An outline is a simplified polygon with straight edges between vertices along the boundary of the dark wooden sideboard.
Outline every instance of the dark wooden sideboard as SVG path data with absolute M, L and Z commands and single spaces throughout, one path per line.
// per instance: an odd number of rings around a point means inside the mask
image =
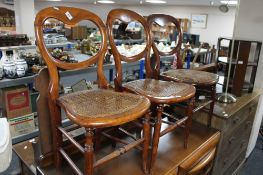
M 216 103 L 212 120 L 212 127 L 217 129 L 221 131 L 221 137 L 217 152 L 216 158 L 212 175 L 227 175 L 236 174 L 244 162 L 250 136 L 257 108 L 257 106 L 261 92 L 260 90 L 254 90 L 254 93 L 245 94 L 237 99 L 237 103 L 229 104 Z M 200 112 L 195 114 L 193 118 L 199 122 L 204 123 L 207 121 L 207 116 L 204 112 Z

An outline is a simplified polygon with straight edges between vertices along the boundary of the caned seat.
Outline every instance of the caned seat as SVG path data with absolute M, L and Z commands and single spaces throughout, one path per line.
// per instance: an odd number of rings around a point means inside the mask
M 195 88 L 192 86 L 188 84 L 184 83 L 177 83 L 159 80 L 151 79 L 143 79 L 141 80 L 137 80 L 133 81 L 123 84 L 123 86 L 127 91 L 131 91 L 136 93 L 147 97 L 152 102 L 157 103 L 161 103 L 170 104 L 183 101 L 188 99 L 195 95 Z
M 195 85 L 198 86 L 204 86 L 213 85 L 217 83 L 219 79 L 219 76 L 216 74 L 203 71 L 194 70 L 182 69 L 172 69 L 174 70 L 169 70 L 161 73 L 161 75 L 166 77 L 170 79 L 178 82 L 182 82 Z
M 151 101 L 151 108 L 152 116 L 154 123 L 154 131 L 152 141 L 152 147 L 150 165 L 150 170 L 151 174 L 157 155 L 158 145 L 160 137 L 170 132 L 175 130 L 178 126 L 182 126 L 184 129 L 184 145 L 186 149 L 191 124 L 192 116 L 192 109 L 194 102 L 195 91 L 195 87 L 191 85 L 183 83 L 179 83 L 164 81 L 156 79 L 153 79 L 152 69 L 150 63 L 150 53 L 152 42 L 150 35 L 150 30 L 145 19 L 141 16 L 135 12 L 129 10 L 123 9 L 115 9 L 110 11 L 107 18 L 107 26 L 110 44 L 114 58 L 115 62 L 116 72 L 116 76 L 114 80 L 116 90 L 124 92 L 126 91 L 129 92 L 145 96 Z M 128 23 L 136 21 L 136 22 L 141 24 L 144 31 L 145 36 L 146 40 L 145 47 L 142 52 L 130 57 L 120 54 L 122 53 L 118 50 L 114 40 L 113 27 L 115 20 L 119 20 L 127 25 Z M 122 82 L 123 78 L 122 67 L 122 61 L 129 63 L 141 60 L 143 58 L 145 58 L 146 79 L 141 79 L 126 83 Z M 164 113 L 164 106 L 176 103 L 178 102 L 187 102 L 188 106 L 185 117 L 179 118 L 166 113 Z M 169 125 L 165 129 L 161 131 L 161 127 L 162 123 Z M 172 118 L 174 120 L 168 121 L 165 118 L 166 117 Z
M 177 19 L 172 16 L 163 14 L 154 14 L 147 17 L 147 21 L 149 26 L 156 24 L 163 26 L 168 25 L 173 26 L 177 33 L 177 38 L 176 45 L 174 46 L 167 52 L 162 51 L 158 49 L 154 42 L 152 45 L 155 59 L 155 63 L 153 73 L 154 71 L 154 76 L 167 81 L 171 81 L 187 83 L 195 86 L 197 90 L 196 93 L 197 96 L 203 93 L 208 94 L 207 96 L 210 96 L 209 100 L 198 106 L 193 110 L 196 111 L 201 109 L 210 104 L 208 116 L 208 126 L 210 126 L 214 108 L 216 89 L 216 83 L 218 82 L 219 76 L 208 72 L 187 69 L 187 70 L 182 69 L 183 67 L 182 61 L 180 53 L 183 37 L 183 33 L 181 28 L 180 23 Z M 177 69 L 173 70 L 170 70 L 160 73 L 160 62 L 161 56 L 172 56 L 173 54 L 176 58 L 177 66 L 176 64 Z
M 150 101 L 145 97 L 133 94 L 116 92 L 113 90 L 105 90 L 110 88 L 103 71 L 103 62 L 107 49 L 106 27 L 102 20 L 95 14 L 86 10 L 76 8 L 64 7 L 50 7 L 42 10 L 37 14 L 35 21 L 35 28 L 37 44 L 41 54 L 47 64 L 50 80 L 49 79 L 48 100 L 51 120 L 51 124 L 54 155 L 54 161 L 57 168 L 61 167 L 62 158 L 64 158 L 76 173 L 80 175 L 92 175 L 95 168 L 125 153 L 133 148 L 142 148 L 142 168 L 145 174 L 148 170 L 147 165 L 150 135 L 149 114 Z M 101 36 L 100 48 L 96 54 L 84 61 L 70 63 L 59 60 L 53 57 L 49 52 L 44 42 L 43 35 L 43 29 L 45 21 L 50 18 L 54 18 L 69 26 L 74 26 L 84 20 L 92 21 L 99 29 Z M 70 70 L 87 68 L 94 63 L 97 67 L 97 78 L 98 90 L 76 92 L 61 96 L 59 94 L 59 69 Z M 140 118 L 143 118 L 143 134 L 138 137 L 133 137 L 133 142 L 128 142 L 121 139 L 116 136 L 112 136 L 102 128 L 107 128 L 107 131 L 113 127 L 123 131 L 126 135 L 131 136 L 121 125 Z M 98 139 L 99 135 L 103 135 L 111 139 L 124 145 L 120 148 L 105 156 L 98 160 L 95 159 L 94 152 L 94 142 L 99 143 Z M 77 142 L 66 129 L 62 127 L 61 114 L 61 108 L 65 111 L 66 115 L 72 122 L 80 127 L 85 127 L 85 132 L 84 146 Z M 73 161 L 63 145 L 62 135 L 66 137 L 69 142 L 75 146 L 84 157 L 84 174 Z
M 121 125 L 130 121 L 135 120 L 141 116 L 146 112 L 150 105 L 149 100 L 141 96 L 135 95 L 128 93 L 122 93 L 116 92 L 109 90 L 88 90 L 86 91 L 77 92 L 72 94 L 64 95 L 58 98 L 58 103 L 66 112 L 68 118 L 76 123 L 81 126 L 86 127 L 95 127 L 99 128 L 101 127 Z

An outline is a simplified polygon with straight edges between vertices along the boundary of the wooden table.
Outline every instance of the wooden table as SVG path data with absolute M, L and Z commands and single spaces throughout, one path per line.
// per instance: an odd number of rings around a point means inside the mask
M 177 174 L 177 168 L 185 159 L 190 157 L 199 148 L 204 145 L 206 141 L 218 132 L 214 129 L 210 129 L 203 125 L 194 122 L 191 131 L 188 145 L 188 149 L 184 149 L 183 144 L 183 129 L 179 128 L 174 132 L 168 134 L 164 136 L 160 139 L 160 145 L 158 151 L 158 155 L 156 163 L 154 169 L 154 174 L 159 175 L 167 174 L 172 175 Z M 99 167 L 95 170 L 95 174 L 100 175 L 122 175 L 126 174 L 143 175 L 141 168 L 141 153 L 137 150 L 132 150 L 126 154 L 103 165 Z M 34 153 L 31 141 L 26 141 L 21 143 L 20 143 L 13 146 L 13 149 L 20 159 L 21 160 L 22 170 L 24 174 L 36 174 L 36 165 L 34 159 Z M 39 168 L 39 174 L 45 174 L 52 175 L 56 173 L 54 168 L 55 167 L 51 166 L 46 168 Z M 64 164 L 62 171 L 57 174 L 70 175 L 74 174 L 73 172 L 67 164 Z M 79 164 L 81 169 L 82 169 L 81 165 L 85 165 L 82 162 L 83 160 L 81 155 L 76 155 L 72 158 Z M 96 155 L 99 157 L 106 153 L 113 150 L 110 146 L 104 148 Z

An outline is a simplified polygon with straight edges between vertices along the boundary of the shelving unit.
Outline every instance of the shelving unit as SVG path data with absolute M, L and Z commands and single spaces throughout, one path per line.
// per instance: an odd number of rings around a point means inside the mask
M 36 49 L 36 45 L 22 45 L 18 46 L 12 46 L 4 47 L 0 47 L 0 51 L 5 50 L 11 50 L 16 49 L 20 50 L 27 49 Z M 67 42 L 65 43 L 61 43 L 51 44 L 47 44 L 47 48 L 63 47 L 67 47 L 70 43 L 70 45 L 74 45 L 75 44 L 71 42 Z
M 252 92 L 254 87 L 254 85 L 258 64 L 260 52 L 261 50 L 262 42 L 257 41 L 253 41 L 245 39 L 235 39 L 233 54 L 233 58 L 231 63 L 231 69 L 229 85 L 229 92 L 237 96 L 241 96 L 243 91 Z M 230 54 L 231 52 L 232 38 L 218 38 L 218 57 L 217 62 L 225 67 L 224 71 L 224 75 L 221 76 L 219 83 L 225 86 L 226 84 Z

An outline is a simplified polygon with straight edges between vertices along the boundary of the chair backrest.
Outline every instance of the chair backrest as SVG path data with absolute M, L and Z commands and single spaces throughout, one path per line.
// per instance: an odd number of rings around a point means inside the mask
M 86 10 L 76 8 L 68 7 L 64 7 L 58 6 L 60 7 L 52 7 L 46 8 L 40 11 L 37 15 L 35 19 L 35 24 L 36 42 L 41 54 L 45 61 L 47 65 L 50 76 L 50 85 L 52 91 L 49 93 L 52 93 L 52 99 L 58 98 L 59 76 L 58 72 L 59 68 L 67 70 L 72 69 L 79 69 L 86 68 L 91 65 L 97 63 L 97 69 L 98 83 L 99 87 L 106 88 L 108 83 L 104 75 L 103 70 L 103 61 L 105 54 L 107 50 L 107 43 L 106 28 L 103 22 L 98 16 L 93 13 Z M 49 52 L 45 44 L 43 36 L 43 29 L 45 21 L 50 18 L 58 20 L 70 26 L 73 26 L 84 20 L 92 21 L 98 28 L 101 34 L 102 38 L 100 48 L 96 55 L 89 58 L 84 61 L 76 63 L 69 63 L 61 61 L 53 57 Z
M 203 175 L 207 175 L 211 173 L 213 166 L 213 161 L 215 157 L 216 153 L 216 148 L 219 142 L 220 138 L 220 132 L 217 132 L 208 140 L 195 152 L 188 158 L 181 163 L 178 168 L 178 175 L 199 175 L 197 174 Z
M 115 62 L 116 70 L 116 76 L 114 80 L 116 90 L 121 91 L 122 89 L 122 66 L 121 61 L 127 62 L 128 63 L 138 61 L 143 58 L 145 58 L 146 77 L 151 77 L 151 73 L 150 58 L 151 43 L 150 30 L 145 19 L 140 15 L 135 12 L 129 10 L 123 9 L 115 9 L 111 11 L 110 11 L 107 18 L 107 28 L 109 39 L 110 44 L 114 58 Z M 136 55 L 129 57 L 126 56 L 121 54 L 118 50 L 116 45 L 114 41 L 113 28 L 114 23 L 116 20 L 120 20 L 121 22 L 128 23 L 135 21 L 139 23 L 143 26 L 145 34 L 146 44 L 144 50 Z
M 168 56 L 173 55 L 175 54 L 177 58 L 177 66 L 178 68 L 182 68 L 182 61 L 180 56 L 180 52 L 183 38 L 183 34 L 180 23 L 177 19 L 169 15 L 161 14 L 153 14 L 147 17 L 147 22 L 151 30 L 152 26 L 152 25 L 156 24 L 160 26 L 164 26 L 170 24 L 168 23 L 172 23 L 174 25 L 174 29 L 178 32 L 176 45 L 168 52 L 164 52 L 159 50 L 154 42 L 152 42 L 152 46 L 154 54 L 155 60 L 154 72 L 155 76 L 158 76 L 160 72 L 160 56 Z M 151 32 L 151 36 L 153 39 L 154 35 L 153 32 Z

